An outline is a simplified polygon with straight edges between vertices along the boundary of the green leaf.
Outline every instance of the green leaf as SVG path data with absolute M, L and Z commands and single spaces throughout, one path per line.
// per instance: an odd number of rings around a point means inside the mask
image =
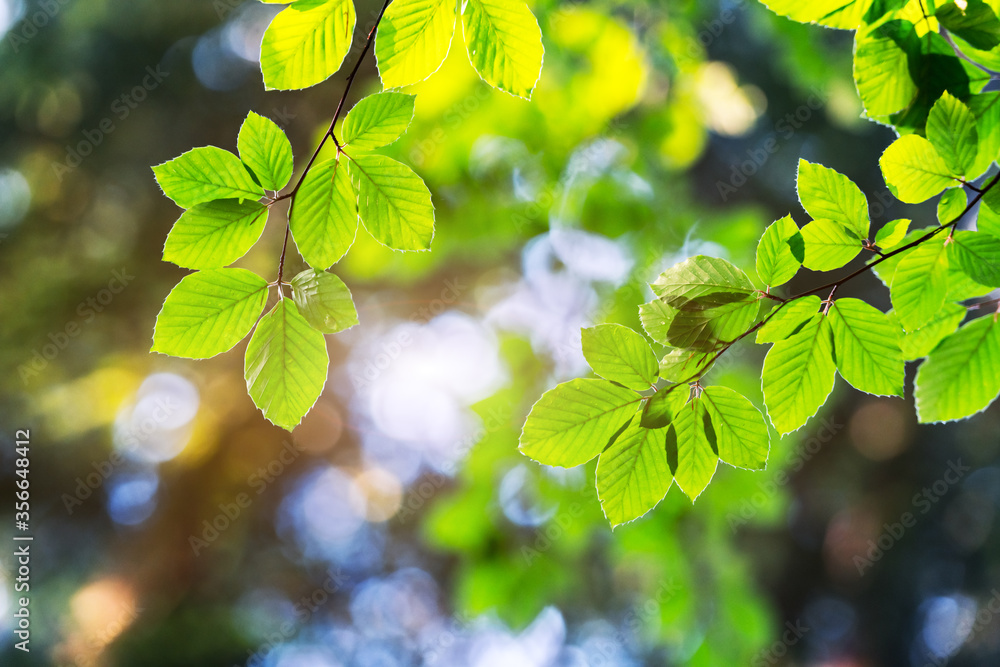
M 804 257 L 804 241 L 797 226 L 790 216 L 785 216 L 768 226 L 758 244 L 756 254 L 756 269 L 759 277 L 767 286 L 776 287 L 785 284 L 797 273 Z
M 267 190 L 278 191 L 285 187 L 290 180 L 293 172 L 293 155 L 291 145 L 286 135 L 276 123 L 251 111 L 243 123 L 238 136 L 238 149 L 242 160 L 257 177 L 261 185 Z
M 853 29 L 857 28 L 874 0 L 812 0 L 805 2 L 798 0 L 761 0 L 763 4 L 776 13 L 796 21 L 806 23 L 818 23 L 828 27 L 846 29 Z
M 965 176 L 973 169 L 978 151 L 978 137 L 975 118 L 969 108 L 945 90 L 941 97 L 933 106 L 929 114 L 926 127 L 927 138 L 936 150 L 952 174 Z
M 660 377 L 671 382 L 683 382 L 688 381 L 697 373 L 705 374 L 709 369 L 705 366 L 714 358 L 715 353 L 706 353 L 688 350 L 672 349 L 666 353 L 659 363 L 659 371 Z
M 870 118 L 890 115 L 907 107 L 912 103 L 917 93 L 917 87 L 909 75 L 909 55 L 895 40 L 882 35 L 881 31 L 877 31 L 872 35 L 862 36 L 862 30 L 857 33 L 853 72 L 857 88 L 865 109 L 866 115 Z
M 274 18 L 264 34 L 261 46 L 260 62 L 266 90 L 293 90 L 306 88 L 324 81 L 338 71 L 351 45 L 356 18 L 353 0 L 297 0 L 283 10 Z
M 668 329 L 665 344 L 674 347 L 697 350 L 705 352 L 717 350 L 746 332 L 756 322 L 762 302 L 753 295 L 731 294 L 719 294 L 692 300 L 678 308 Z M 727 302 L 726 298 L 733 300 Z
M 650 286 L 655 295 L 669 305 L 679 307 L 696 299 L 722 294 L 722 303 L 727 303 L 731 300 L 727 295 L 750 295 L 756 291 L 744 272 L 729 262 L 719 258 L 697 255 L 676 264 L 659 275 L 657 279 Z
M 412 251 L 429 249 L 434 234 L 434 211 L 429 191 L 423 181 L 408 167 L 385 156 L 374 154 L 356 156 L 352 161 L 350 170 L 353 181 L 359 192 L 358 206 L 361 219 L 368 230 L 377 241 L 395 250 Z
M 889 256 L 885 258 L 873 257 L 868 262 L 874 263 L 873 270 L 886 287 L 891 287 L 892 278 L 900 261 L 908 256 L 908 251 L 898 254 Z M 905 237 L 897 243 L 895 249 L 908 245 L 914 242 L 925 238 L 932 234 L 940 234 L 943 230 L 939 226 L 910 229 Z M 930 241 L 920 241 L 925 243 Z
M 938 220 L 941 225 L 946 225 L 951 223 L 960 217 L 966 209 L 968 201 L 964 191 L 960 188 L 950 188 L 943 193 L 937 207 L 937 216 Z
M 796 333 L 817 314 L 822 303 L 820 297 L 812 294 L 789 302 L 779 308 L 758 331 L 756 338 L 756 343 L 775 343 L 788 338 Z
M 718 456 L 713 449 L 715 437 L 709 417 L 702 399 L 693 399 L 681 408 L 676 410 L 670 428 L 676 434 L 677 465 L 674 475 L 678 487 L 693 501 L 705 490 L 714 475 L 718 464 Z
M 887 148 L 880 159 L 880 164 L 884 178 L 890 190 L 897 198 L 906 203 L 920 203 L 940 193 L 946 188 L 960 185 L 947 165 L 928 140 L 916 135 L 906 135 L 899 138 Z
M 909 332 L 919 328 L 931 320 L 944 303 L 948 289 L 948 263 L 942 239 L 933 239 L 907 251 L 899 263 L 893 275 L 890 287 L 890 295 L 893 306 L 905 330 Z
M 967 311 L 965 307 L 955 303 L 945 303 L 932 320 L 915 331 L 907 333 L 903 330 L 894 311 L 890 311 L 887 316 L 891 323 L 895 326 L 900 337 L 900 345 L 904 360 L 911 361 L 925 357 L 947 336 L 954 332 L 965 318 Z
M 640 421 L 641 426 L 648 429 L 665 428 L 673 418 L 674 412 L 680 408 L 687 400 L 691 393 L 691 388 L 678 385 L 671 385 L 661 389 L 644 400 L 641 412 Z
M 829 219 L 817 219 L 803 226 L 801 232 L 804 242 L 804 264 L 807 268 L 817 271 L 827 271 L 841 268 L 855 258 L 861 251 L 863 246 L 860 238 L 840 223 Z
M 875 237 L 875 245 L 884 251 L 890 250 L 900 245 L 908 230 L 909 225 L 911 221 L 908 219 L 899 219 L 888 222 L 880 228 Z
M 220 148 L 209 146 L 193 149 L 174 159 L 152 168 L 161 190 L 179 206 L 186 209 L 200 203 L 220 199 L 249 199 L 255 201 L 265 195 L 264 190 L 254 181 L 252 176 L 237 156 Z
M 1000 238 L 1000 213 L 994 212 L 986 203 L 980 203 L 978 210 L 977 219 L 976 223 L 978 231 L 987 233 Z
M 975 179 L 982 175 L 996 159 L 1000 151 L 1000 93 L 990 92 L 972 96 L 967 101 L 968 105 L 976 119 L 976 126 L 979 142 L 976 161 L 971 171 L 967 176 L 967 180 Z
M 948 2 L 937 8 L 935 16 L 945 28 L 957 35 L 976 48 L 988 51 L 1000 44 L 1000 22 L 991 7 L 981 0 L 963 0 L 961 6 L 955 2 Z
M 603 451 L 611 439 L 636 412 L 641 397 L 634 392 L 604 380 L 592 379 L 574 379 L 545 392 L 531 409 L 520 436 L 519 449 L 525 455 L 542 464 L 569 468 L 588 462 Z
M 463 27 L 470 61 L 483 80 L 492 86 L 516 96 L 529 99 L 540 76 L 544 52 L 541 39 L 541 33 L 536 20 L 525 3 L 520 0 L 467 0 L 463 13 Z
M 380 77 L 385 88 L 401 87 L 422 81 L 439 69 L 449 50 L 456 24 L 456 2 L 452 0 L 394 0 L 387 9 L 376 35 L 375 51 Z
M 248 334 L 266 304 L 268 285 L 264 279 L 245 269 L 225 268 L 188 274 L 176 285 L 167 297 L 157 317 L 151 351 L 178 357 L 198 359 L 208 358 L 229 350 Z
M 262 318 L 249 342 L 246 352 L 244 372 L 249 394 L 266 419 L 285 430 L 292 430 L 312 407 L 322 392 L 327 378 L 329 359 L 324 335 L 309 325 L 291 299 L 282 299 Z
M 596 485 L 604 513 L 613 527 L 635 520 L 648 512 L 667 494 L 673 480 L 665 452 L 667 428 L 649 429 L 640 426 L 636 418 L 630 425 L 600 457 L 596 475 Z
M 829 318 L 817 313 L 799 332 L 786 340 L 775 343 L 765 358 L 762 374 L 762 385 L 765 403 L 771 421 L 781 436 L 801 428 L 825 402 L 834 387 L 836 368 L 833 358 L 833 343 Z
M 396 92 L 382 92 L 367 97 L 359 101 L 348 114 L 344 122 L 342 132 L 342 145 L 360 151 L 369 151 L 393 143 L 405 132 L 413 118 L 415 96 Z
M 354 242 L 358 226 L 357 197 L 347 167 L 334 158 L 313 166 L 306 176 L 296 196 L 290 212 L 289 225 L 297 247 L 305 260 L 314 269 L 325 270 L 343 257 Z
M 1000 393 L 1000 326 L 991 315 L 970 322 L 943 340 L 929 355 L 917 372 L 914 392 L 918 417 L 921 423 L 950 421 L 962 419 L 985 409 Z
M 658 366 L 656 358 L 644 337 L 630 328 L 616 324 L 602 324 L 594 327 L 582 329 L 582 347 L 584 356 L 595 373 L 608 380 L 638 391 L 650 389 L 658 381 Z
M 990 234 L 984 232 L 958 231 L 953 235 L 952 242 L 948 244 L 949 259 L 958 264 L 964 273 L 977 283 L 992 287 L 1000 287 L 1000 240 Z
M 995 213 L 1000 213 L 1000 188 L 995 187 L 984 190 L 981 201 L 984 204 Z
M 163 253 L 163 259 L 183 267 L 193 269 L 209 269 L 227 266 L 245 255 L 261 236 L 268 217 L 268 208 L 256 202 L 232 200 L 218 200 L 199 204 L 184 212 L 174 225 L 166 240 Z
M 718 455 L 721 460 L 733 466 L 753 470 L 763 470 L 766 466 L 770 446 L 770 442 L 767 424 L 761 412 L 745 397 L 729 388 L 721 386 L 713 386 L 704 388 L 701 399 L 711 419 L 712 426 L 717 439 Z
M 870 226 L 868 202 L 858 186 L 845 176 L 832 169 L 800 159 L 798 167 L 797 186 L 800 201 L 803 207 L 814 220 L 825 219 L 834 221 L 850 231 L 857 238 L 867 238 Z
M 358 317 L 354 302 L 350 291 L 340 278 L 333 274 L 308 268 L 297 275 L 291 280 L 292 296 L 300 314 L 312 327 L 325 334 L 334 334 L 350 328 L 358 324 Z
M 657 299 L 639 306 L 640 320 L 644 330 L 653 340 L 665 345 L 668 338 L 670 328 L 677 314 L 677 310 Z
M 973 280 L 962 268 L 957 262 L 948 261 L 947 274 L 947 288 L 946 301 L 962 301 L 976 297 L 983 296 L 993 291 L 992 287 L 985 286 Z
M 892 20 L 872 30 L 889 30 L 892 36 L 909 55 L 911 76 L 918 85 L 918 95 L 909 107 L 884 120 L 895 126 L 896 131 L 901 134 L 922 133 L 930 110 L 946 89 L 960 99 L 965 100 L 973 93 L 979 92 L 989 79 L 989 75 L 972 64 L 956 57 L 955 49 L 944 37 L 933 32 L 934 28 L 922 19 L 912 2 L 907 17 L 918 25 L 902 20 Z M 894 26 L 908 26 L 908 29 L 898 30 Z
M 898 339 L 898 333 L 883 313 L 865 302 L 855 298 L 842 298 L 834 301 L 829 312 L 829 319 L 834 339 L 834 351 L 836 365 L 842 377 L 858 390 L 881 396 L 902 396 L 904 389 L 904 362 Z

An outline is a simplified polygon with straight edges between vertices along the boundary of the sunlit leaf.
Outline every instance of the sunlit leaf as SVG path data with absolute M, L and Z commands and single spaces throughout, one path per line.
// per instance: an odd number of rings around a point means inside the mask
M 803 426 L 825 402 L 834 387 L 836 368 L 833 358 L 833 342 L 829 318 L 817 313 L 799 332 L 786 340 L 775 343 L 765 358 L 762 374 L 762 384 L 765 403 L 771 422 L 782 436 Z
M 813 295 L 809 295 L 780 306 L 758 331 L 756 338 L 756 343 L 773 343 L 784 340 L 798 332 L 806 323 L 811 321 L 814 315 L 818 313 L 821 303 L 820 297 Z
M 950 421 L 962 419 L 985 409 L 995 400 L 1000 392 L 1000 326 L 993 316 L 985 316 L 971 322 L 946 338 L 929 354 L 917 373 L 914 393 L 919 421 L 923 423 Z
M 639 308 L 640 320 L 644 330 L 652 339 L 666 346 L 670 328 L 678 311 L 655 298 L 652 302 L 642 304 Z
M 308 268 L 294 277 L 291 282 L 293 298 L 302 317 L 314 328 L 326 334 L 334 334 L 352 327 L 358 324 L 358 314 L 350 291 L 340 278 L 333 274 Z
M 670 429 L 676 437 L 677 465 L 674 475 L 678 487 L 693 501 L 705 490 L 714 475 L 718 464 L 718 455 L 713 451 L 712 442 L 716 439 L 709 416 L 702 399 L 695 398 L 679 409 L 675 409 Z
M 217 200 L 196 205 L 181 215 L 174 225 L 166 240 L 163 253 L 163 259 L 185 268 L 198 269 L 220 268 L 229 265 L 245 255 L 261 236 L 268 218 L 268 209 L 255 201 Z
M 907 233 L 909 225 L 911 221 L 908 219 L 899 219 L 888 222 L 880 228 L 875 237 L 874 244 L 884 251 L 891 250 L 900 245 Z
M 193 273 L 183 278 L 168 295 L 157 318 L 151 351 L 181 357 L 202 359 L 211 357 L 231 349 L 248 334 L 265 306 L 268 288 L 266 280 L 247 270 L 235 267 Z
M 582 347 L 585 358 L 595 373 L 606 379 L 640 391 L 648 389 L 658 381 L 658 366 L 656 358 L 646 340 L 637 332 L 618 324 L 602 324 L 594 327 L 582 329 Z
M 429 249 L 434 234 L 434 212 L 430 194 L 425 184 L 409 167 L 382 155 L 368 154 L 355 156 L 350 166 L 352 179 L 359 191 L 358 208 L 362 222 L 376 240 L 394 250 L 412 251 Z
M 712 351 L 734 341 L 755 323 L 760 311 L 761 301 L 753 295 L 729 294 L 730 301 L 721 300 L 722 294 L 717 294 L 690 301 L 679 307 L 670 324 L 666 335 L 665 344 L 674 347 L 704 351 Z
M 309 325 L 299 312 L 294 302 L 287 298 L 279 301 L 271 311 L 261 319 L 247 347 L 244 372 L 249 394 L 266 419 L 287 430 L 293 429 L 311 408 L 322 393 L 327 378 L 329 359 L 324 335 Z
M 736 467 L 762 471 L 766 466 L 770 444 L 767 424 L 761 412 L 745 397 L 733 390 L 722 386 L 713 386 L 704 388 L 701 399 L 710 418 L 717 441 L 718 455 L 721 460 Z
M 926 129 L 927 138 L 953 174 L 964 176 L 972 171 L 978 151 L 978 137 L 975 118 L 969 108 L 946 91 L 933 106 L 928 117 Z
M 994 236 L 1000 238 L 1000 213 L 996 212 L 984 203 L 980 203 L 978 210 L 976 224 L 978 231 L 989 233 Z
M 844 379 L 857 389 L 874 395 L 891 396 L 902 396 L 904 387 L 904 364 L 897 331 L 882 312 L 863 301 L 851 297 L 834 300 L 829 313 L 829 320 L 834 340 L 834 355 L 837 368 Z
M 336 73 L 350 48 L 356 19 L 353 0 L 297 0 L 276 15 L 265 32 L 260 47 L 260 68 L 264 75 L 264 88 L 268 90 L 296 90 L 316 85 Z
M 857 28 L 874 0 L 812 0 L 805 2 L 798 0 L 761 0 L 763 4 L 778 14 L 803 23 L 812 22 L 835 28 L 850 29 Z
M 917 87 L 909 75 L 909 56 L 896 39 L 885 36 L 879 30 L 873 35 L 862 36 L 862 31 L 858 31 L 856 42 L 853 72 L 858 91 L 868 117 L 887 116 L 909 106 L 913 101 L 917 93 Z
M 943 26 L 969 43 L 976 48 L 988 51 L 1000 44 L 1000 21 L 990 6 L 981 0 L 961 0 L 961 2 L 948 2 L 938 6 L 934 15 Z
M 539 27 L 529 8 L 522 0 L 466 0 L 462 17 L 465 37 L 470 61 L 485 82 L 496 88 L 522 98 L 529 98 L 539 78 L 544 54 Z
M 291 144 L 285 134 L 276 123 L 251 111 L 243 123 L 238 136 L 238 149 L 242 160 L 257 177 L 261 185 L 268 190 L 278 191 L 287 185 L 291 178 L 293 170 L 293 156 Z
M 640 423 L 644 428 L 655 429 L 662 428 L 668 425 L 675 411 L 686 402 L 692 391 L 687 386 L 671 385 L 660 390 L 648 397 L 643 402 L 640 418 Z
M 895 196 L 903 202 L 912 203 L 920 203 L 940 193 L 947 188 L 960 185 L 952 171 L 927 139 L 916 135 L 906 135 L 899 138 L 885 150 L 880 160 L 880 164 L 886 183 Z
M 1000 240 L 992 235 L 984 232 L 958 231 L 953 235 L 952 242 L 948 244 L 947 249 L 951 263 L 956 261 L 964 273 L 977 283 L 992 287 L 1000 287 Z
M 612 438 L 638 409 L 641 397 L 633 391 L 603 380 L 593 379 L 574 379 L 547 391 L 532 407 L 521 433 L 519 448 L 523 454 L 543 464 L 568 468 L 586 463 L 602 452 Z
M 358 102 L 350 111 L 344 121 L 341 140 L 343 145 L 357 151 L 367 151 L 387 145 L 395 141 L 405 132 L 413 117 L 415 96 L 394 92 L 382 92 L 367 97 Z
M 662 378 L 672 382 L 683 382 L 692 379 L 695 374 L 707 372 L 706 366 L 715 355 L 714 353 L 706 353 L 688 350 L 672 349 L 666 353 L 659 363 L 659 373 Z
M 664 271 L 650 286 L 656 296 L 669 305 L 678 307 L 697 299 L 722 295 L 720 303 L 727 303 L 732 300 L 728 295 L 748 295 L 754 293 L 755 289 L 743 271 L 726 260 L 699 255 L 685 260 Z
M 665 448 L 667 428 L 649 429 L 641 427 L 637 418 L 630 425 L 600 457 L 597 468 L 596 481 L 599 496 L 605 515 L 613 527 L 637 519 L 654 507 L 666 494 L 672 484 L 673 478 L 667 460 Z
M 300 252 L 311 267 L 324 271 L 344 256 L 354 242 L 358 226 L 357 197 L 344 158 L 328 160 L 312 167 L 302 184 L 291 208 L 289 223 L 292 235 Z
M 388 7 L 376 35 L 375 52 L 380 76 L 385 89 L 409 85 L 425 79 L 438 70 L 447 55 L 455 29 L 457 3 L 453 0 L 394 0 Z
M 829 219 L 817 219 L 803 226 L 801 233 L 804 243 L 804 259 L 803 263 L 806 267 L 816 271 L 827 271 L 840 268 L 855 258 L 862 250 L 861 239 L 840 223 Z
M 338 71 L 350 47 L 356 20 L 355 8 L 352 0 L 297 0 L 276 15 L 263 35 L 260 60 L 266 90 L 290 90 L 306 88 L 324 81 Z
M 858 238 L 867 238 L 870 224 L 868 202 L 858 186 L 845 176 L 832 169 L 800 159 L 798 167 L 797 187 L 799 198 L 803 207 L 814 220 L 826 219 L 838 223 Z
M 971 172 L 967 174 L 967 179 L 975 179 L 982 175 L 996 159 L 1000 151 L 1000 92 L 989 92 L 972 96 L 966 101 L 976 120 L 976 126 L 979 142 L 976 160 Z
M 255 201 L 264 196 L 264 190 L 253 179 L 250 173 L 237 156 L 213 145 L 193 149 L 172 160 L 152 168 L 162 192 L 185 210 L 197 204 L 218 199 L 249 199 Z
M 916 360 L 926 356 L 946 337 L 955 331 L 965 318 L 967 311 L 965 307 L 955 303 L 945 303 L 932 320 L 915 331 L 908 333 L 903 330 L 894 311 L 887 313 L 888 320 L 897 328 L 903 358 L 908 361 Z
M 785 216 L 768 226 L 758 244 L 756 254 L 756 268 L 759 278 L 768 286 L 775 287 L 785 284 L 799 271 L 804 254 L 804 242 L 797 226 L 790 216 Z
M 948 263 L 942 239 L 933 239 L 905 252 L 893 275 L 890 288 L 891 300 L 900 322 L 906 331 L 912 331 L 930 322 L 946 300 L 948 285 Z

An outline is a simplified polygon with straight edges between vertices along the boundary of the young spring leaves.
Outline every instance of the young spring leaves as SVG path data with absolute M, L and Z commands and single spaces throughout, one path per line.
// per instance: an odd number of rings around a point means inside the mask
M 257 326 L 247 350 L 245 372 L 249 395 L 270 421 L 285 428 L 293 428 L 315 403 L 325 384 L 328 362 L 324 334 L 336 333 L 357 324 L 357 314 L 348 288 L 334 274 L 309 270 L 297 275 L 290 284 L 292 299 L 282 297 L 266 315 L 262 315 L 273 283 L 243 268 L 224 268 L 243 257 L 259 239 L 268 218 L 268 207 L 258 201 L 266 189 L 274 192 L 286 186 L 292 176 L 292 151 L 284 132 L 268 119 L 250 113 L 240 131 L 238 142 L 240 156 L 212 147 L 197 149 L 154 168 L 155 177 L 167 196 L 190 205 L 174 225 L 164 247 L 164 259 L 197 271 L 187 276 L 169 293 L 157 318 L 152 350 L 177 357 L 208 358 L 232 349 Z M 348 201 L 346 209 L 356 212 L 356 201 Z
M 719 459 L 739 468 L 763 469 L 770 448 L 767 427 L 760 412 L 745 398 L 725 387 L 709 387 L 692 395 L 685 387 L 663 388 L 653 395 L 639 393 L 655 388 L 659 379 L 656 358 L 644 336 L 622 325 L 606 324 L 582 330 L 583 349 L 586 359 L 600 379 L 578 379 L 559 385 L 542 396 L 531 410 L 521 435 L 520 449 L 526 455 L 544 464 L 567 467 L 583 464 L 598 456 L 597 488 L 606 516 L 614 526 L 636 519 L 656 505 L 676 479 L 679 488 L 693 500 L 703 491 L 713 476 Z M 693 283 L 677 291 L 691 294 L 714 288 Z M 658 423 L 651 424 L 646 414 L 655 400 Z
M 353 243 L 360 220 L 377 241 L 397 251 L 429 250 L 434 230 L 434 213 L 430 194 L 423 182 L 409 167 L 371 151 L 396 141 L 407 129 L 413 117 L 414 96 L 395 92 L 382 92 L 362 99 L 345 117 L 338 156 L 314 166 L 303 181 L 291 210 L 290 219 L 291 233 L 305 260 L 314 268 L 323 270 L 340 260 Z
M 758 344 L 771 344 L 761 372 L 764 401 L 770 423 L 781 436 L 800 429 L 828 400 L 838 374 L 859 391 L 880 396 L 904 396 L 905 361 L 928 357 L 917 375 L 915 393 L 920 421 L 959 420 L 987 407 L 1000 393 L 1000 329 L 994 316 L 984 317 L 956 331 L 967 310 L 956 303 L 1000 288 L 1000 239 L 985 230 L 945 233 L 969 208 L 963 191 L 945 191 L 937 209 L 941 227 L 909 232 L 909 219 L 886 222 L 871 241 L 868 202 L 856 184 L 832 169 L 800 160 L 797 184 L 801 205 L 814 219 L 800 229 L 789 215 L 774 222 L 764 232 L 757 246 L 756 269 L 765 289 L 757 289 L 745 273 L 723 259 L 695 256 L 668 269 L 650 285 L 656 299 L 639 307 L 644 332 L 668 349 L 657 367 L 650 346 L 640 334 L 620 325 L 606 324 L 582 331 L 583 353 L 599 380 L 576 379 L 548 391 L 530 410 L 519 446 L 528 457 L 549 465 L 576 466 L 598 457 L 597 489 L 605 514 L 613 526 L 636 519 L 658 503 L 674 482 L 692 501 L 709 485 L 719 461 L 754 470 L 766 465 L 769 437 L 767 422 L 750 401 L 727 387 L 702 387 L 701 379 L 720 355 L 755 331 Z M 976 160 L 975 127 L 969 128 L 970 112 L 954 99 L 944 99 L 932 112 L 927 145 L 952 176 L 930 185 L 925 169 L 894 173 L 896 191 L 936 194 L 957 182 Z M 810 291 L 787 299 L 770 292 L 793 279 L 803 265 L 814 270 L 838 270 L 866 250 L 873 254 L 873 268 L 888 286 L 895 309 L 887 314 L 857 298 L 834 298 L 837 288 L 860 272 L 827 285 L 831 293 L 824 299 Z M 984 205 L 980 215 L 989 231 L 1000 229 L 1000 217 Z M 762 319 L 760 305 L 765 299 L 778 302 Z M 1000 196 L 988 200 L 1000 209 Z
M 215 146 L 197 148 L 152 169 L 163 192 L 185 211 L 168 234 L 163 259 L 199 271 L 184 278 L 169 294 L 157 319 L 152 350 L 176 356 L 204 359 L 231 349 L 257 327 L 246 350 L 245 375 L 249 394 L 266 418 L 288 430 L 296 426 L 324 390 L 328 360 L 324 336 L 357 325 L 357 314 L 348 288 L 327 269 L 341 259 L 353 244 L 360 222 L 381 244 L 399 251 L 429 250 L 434 232 L 434 210 L 426 184 L 408 167 L 374 151 L 396 141 L 408 128 L 414 113 L 414 96 L 386 90 L 360 100 L 336 128 L 357 69 L 347 80 L 332 122 L 295 186 L 283 196 L 280 191 L 289 186 L 294 169 L 292 148 L 284 132 L 273 122 L 251 111 L 238 134 L 239 156 Z M 351 46 L 357 18 L 353 0 L 295 0 L 277 14 L 263 34 L 260 62 L 266 90 L 295 90 L 321 83 L 339 70 Z M 487 83 L 527 99 L 539 78 L 543 54 L 538 23 L 521 0 L 470 0 L 462 5 L 463 29 L 471 61 Z M 431 0 L 398 0 L 385 4 L 361 50 L 361 59 L 375 40 L 382 79 L 387 87 L 405 86 L 431 75 L 445 58 L 455 28 L 458 4 Z M 289 221 L 274 283 L 243 269 L 227 268 L 250 251 L 262 235 L 272 204 L 289 198 Z M 286 283 L 283 273 L 289 235 L 310 268 Z M 313 164 L 328 139 L 338 148 L 335 158 Z M 278 303 L 262 317 L 270 287 L 278 287 Z
M 526 99 L 530 97 L 540 75 L 544 53 L 538 23 L 523 0 L 469 0 L 461 3 L 462 29 L 470 62 L 484 81 L 495 88 Z M 387 88 L 401 87 L 421 81 L 437 71 L 447 55 L 457 23 L 458 5 L 455 0 L 394 0 L 386 12 L 383 26 L 376 40 L 375 51 L 383 84 Z

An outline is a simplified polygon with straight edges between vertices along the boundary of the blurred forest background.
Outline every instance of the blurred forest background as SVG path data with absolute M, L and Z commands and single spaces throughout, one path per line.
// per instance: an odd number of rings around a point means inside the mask
M 208 362 L 191 362 L 147 353 L 159 304 L 185 271 L 160 261 L 163 239 L 180 212 L 157 188 L 149 167 L 207 143 L 234 150 L 239 125 L 250 109 L 272 118 L 290 134 L 300 170 L 342 91 L 343 74 L 302 93 L 264 93 L 257 61 L 262 32 L 279 6 L 239 0 L 0 0 L 0 456 L 4 493 L 0 537 L 12 546 L 14 432 L 29 427 L 32 435 L 32 653 L 13 650 L 13 547 L 0 549 L 0 663 L 7 665 L 358 667 L 573 667 L 617 665 L 994 665 L 1000 659 L 1000 530 L 1000 409 L 955 425 L 917 427 L 911 402 L 862 396 L 840 381 L 830 405 L 801 431 L 774 444 L 766 473 L 724 467 L 694 507 L 675 487 L 647 517 L 611 532 L 593 486 L 594 464 L 568 471 L 540 467 L 517 453 L 519 428 L 533 401 L 554 383 L 585 373 L 579 327 L 609 320 L 638 326 L 637 305 L 649 299 L 647 282 L 676 261 L 704 251 L 750 268 L 757 238 L 768 223 L 788 212 L 803 220 L 793 188 L 798 157 L 829 165 L 857 181 L 869 197 L 875 225 L 904 216 L 928 224 L 935 210 L 894 202 L 881 179 L 876 160 L 894 135 L 862 117 L 851 74 L 852 33 L 791 23 L 754 2 L 533 2 L 547 48 L 542 78 L 530 103 L 483 85 L 456 44 L 441 71 L 418 87 L 416 121 L 389 154 L 413 166 L 432 190 L 439 224 L 432 253 L 392 254 L 361 233 L 352 253 L 333 269 L 353 289 L 362 325 L 329 340 L 332 376 L 318 404 L 292 436 L 266 423 L 244 391 L 241 346 Z M 745 345 L 711 373 L 759 402 L 761 346 Z M 273 218 L 260 245 L 240 263 L 267 276 L 275 273 L 283 226 Z M 352 65 L 378 6 L 359 0 Z M 872 276 L 852 283 L 852 293 L 889 308 Z M 372 57 L 367 58 L 353 99 L 380 88 Z

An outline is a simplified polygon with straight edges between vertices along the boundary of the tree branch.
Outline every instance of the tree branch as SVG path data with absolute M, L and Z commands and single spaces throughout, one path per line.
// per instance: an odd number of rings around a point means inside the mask
M 941 225 L 927 234 L 905 245 L 883 254 L 876 260 L 840 279 L 803 292 L 783 300 L 762 320 L 733 340 L 727 343 L 703 365 L 700 370 L 686 379 L 661 390 L 668 393 L 678 386 L 697 381 L 706 373 L 715 362 L 735 344 L 758 330 L 774 317 L 785 306 L 797 300 L 829 289 L 824 315 L 836 291 L 840 286 L 869 271 L 875 266 L 895 256 L 924 243 L 946 229 L 954 228 L 961 219 L 973 209 L 988 192 L 1000 182 L 1000 172 L 998 172 L 975 196 L 967 205 L 964 210 L 948 223 Z M 995 302 L 1000 304 L 1000 298 L 968 307 L 972 310 Z
M 332 138 L 337 147 L 338 153 L 342 152 L 341 147 L 334 134 L 335 128 L 343 110 L 346 101 L 361 65 L 373 42 L 378 27 L 386 11 L 392 0 L 385 0 L 367 36 L 360 54 L 346 80 L 345 87 L 337 105 L 335 112 L 328 128 L 319 142 L 302 173 L 291 191 L 272 200 L 269 205 L 285 199 L 291 199 L 288 215 L 290 220 L 292 206 L 294 206 L 294 198 L 319 155 L 327 140 Z M 286 222 L 286 228 L 282 250 L 279 261 L 278 273 L 279 291 L 289 237 L 290 223 Z

